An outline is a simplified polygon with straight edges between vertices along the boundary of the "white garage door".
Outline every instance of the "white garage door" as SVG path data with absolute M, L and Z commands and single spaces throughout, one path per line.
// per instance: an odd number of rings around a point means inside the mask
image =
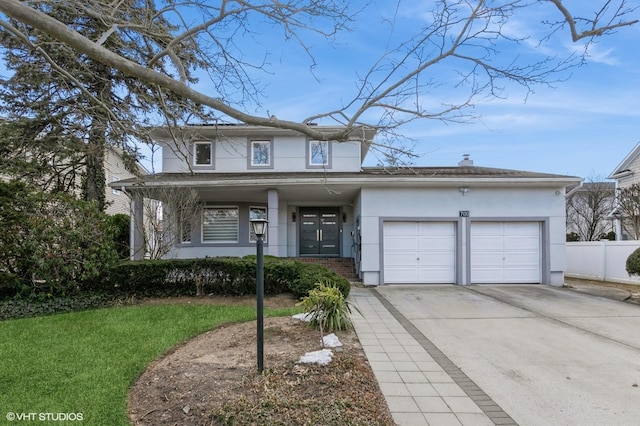
M 471 283 L 541 283 L 541 252 L 540 223 L 536 222 L 472 222 L 471 227 Z
M 386 222 L 383 229 L 384 239 L 384 283 L 455 283 L 455 227 L 453 222 Z

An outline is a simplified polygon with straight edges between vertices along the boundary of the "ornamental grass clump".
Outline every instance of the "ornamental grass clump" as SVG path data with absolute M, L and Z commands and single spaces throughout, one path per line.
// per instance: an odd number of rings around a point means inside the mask
M 351 329 L 352 325 L 349 315 L 351 312 L 350 306 L 341 290 L 332 281 L 326 281 L 317 284 L 315 288 L 309 291 L 309 294 L 302 299 L 297 305 L 302 306 L 305 311 L 310 314 L 309 326 L 319 326 L 322 335 L 323 330 L 328 332 Z

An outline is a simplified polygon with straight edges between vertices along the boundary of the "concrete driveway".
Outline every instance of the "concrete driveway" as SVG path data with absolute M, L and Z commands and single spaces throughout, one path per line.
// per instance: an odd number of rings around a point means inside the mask
M 407 330 L 414 328 L 438 349 L 510 417 L 509 421 L 523 425 L 640 425 L 640 306 L 575 292 L 567 289 L 533 285 L 439 286 L 384 286 L 370 291 Z M 457 424 L 467 424 L 459 418 Z M 491 419 L 495 425 L 501 422 Z

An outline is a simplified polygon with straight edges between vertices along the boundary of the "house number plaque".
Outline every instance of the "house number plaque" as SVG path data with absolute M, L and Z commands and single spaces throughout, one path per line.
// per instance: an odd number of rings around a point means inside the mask
M 459 217 L 469 217 L 470 215 L 470 211 L 459 211 Z

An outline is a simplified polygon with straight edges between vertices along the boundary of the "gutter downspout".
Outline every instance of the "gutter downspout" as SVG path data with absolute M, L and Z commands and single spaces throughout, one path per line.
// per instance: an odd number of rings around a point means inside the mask
M 572 189 L 565 195 L 565 199 L 567 199 L 584 186 L 584 179 L 581 179 L 580 183 L 575 187 Z

